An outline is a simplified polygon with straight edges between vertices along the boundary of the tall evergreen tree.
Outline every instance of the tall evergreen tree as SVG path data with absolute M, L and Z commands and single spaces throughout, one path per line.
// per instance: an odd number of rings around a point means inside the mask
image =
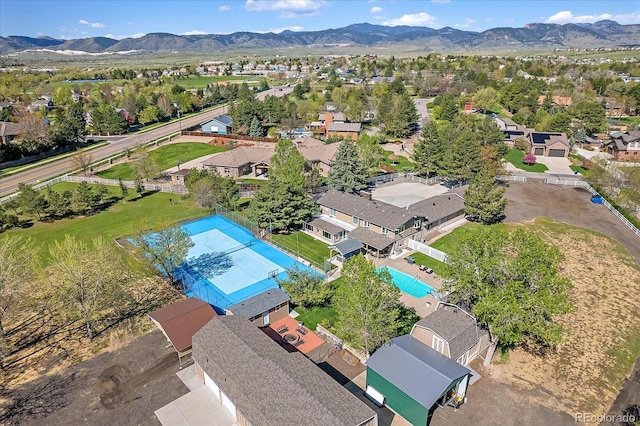
M 271 159 L 271 167 L 269 171 L 269 181 L 257 190 L 251 203 L 249 213 L 250 218 L 258 223 L 260 227 L 287 230 L 304 224 L 317 210 L 317 204 L 307 196 L 307 192 L 304 188 L 305 181 L 304 168 L 305 162 L 304 158 L 290 140 L 284 139 L 277 143 L 274 155 Z
M 463 181 L 472 179 L 482 166 L 482 158 L 480 154 L 480 147 L 473 139 L 469 131 L 464 131 L 459 134 L 443 155 L 440 172 L 443 176 L 456 181 L 461 185 Z
M 489 166 L 485 165 L 480 170 L 464 194 L 465 214 L 470 216 L 485 224 L 495 223 L 500 220 L 504 213 L 507 202 L 506 198 L 504 197 L 505 189 L 499 186 L 497 182 L 494 174 Z
M 437 126 L 434 121 L 429 121 L 423 128 L 419 141 L 414 147 L 413 160 L 418 164 L 418 169 L 425 172 L 427 176 L 434 172 L 437 173 L 445 150 L 445 146 L 442 139 L 439 134 Z
M 264 129 L 263 129 L 257 116 L 254 116 L 251 122 L 249 130 L 249 136 L 256 137 L 263 137 L 264 135 Z
M 348 139 L 342 142 L 336 153 L 334 163 L 328 177 L 327 184 L 333 189 L 350 193 L 354 193 L 367 187 L 366 182 L 367 175 L 365 166 L 359 155 L 355 144 L 352 140 Z

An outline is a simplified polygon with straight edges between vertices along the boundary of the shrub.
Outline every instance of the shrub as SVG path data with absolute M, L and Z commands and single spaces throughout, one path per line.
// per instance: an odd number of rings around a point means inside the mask
M 530 153 L 524 156 L 522 162 L 528 165 L 532 165 L 536 163 L 536 156 Z

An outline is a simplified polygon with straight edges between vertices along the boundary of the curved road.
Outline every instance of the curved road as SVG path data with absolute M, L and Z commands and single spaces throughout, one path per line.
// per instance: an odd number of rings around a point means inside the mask
M 90 151 L 94 161 L 98 161 L 122 152 L 127 148 L 133 148 L 139 145 L 145 144 L 178 131 L 182 128 L 188 128 L 205 122 L 221 114 L 225 110 L 226 105 L 177 121 L 150 131 L 129 136 L 113 142 L 108 145 Z M 0 196 L 16 192 L 19 183 L 35 184 L 63 174 L 74 169 L 72 160 L 68 157 L 25 171 L 0 178 Z M 256 95 L 257 99 L 262 100 L 268 95 L 277 96 L 283 96 L 292 92 L 295 85 L 280 87 L 275 87 Z

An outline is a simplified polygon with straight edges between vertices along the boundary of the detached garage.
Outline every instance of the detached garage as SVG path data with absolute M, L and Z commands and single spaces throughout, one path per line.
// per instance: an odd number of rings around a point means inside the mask
M 378 405 L 389 407 L 413 425 L 427 425 L 434 410 L 438 407 L 444 407 L 448 405 L 458 406 L 465 402 L 467 388 L 471 371 L 467 368 L 448 358 L 409 335 L 404 335 L 391 340 L 391 344 L 384 345 L 373 354 L 366 363 L 367 369 L 365 395 Z

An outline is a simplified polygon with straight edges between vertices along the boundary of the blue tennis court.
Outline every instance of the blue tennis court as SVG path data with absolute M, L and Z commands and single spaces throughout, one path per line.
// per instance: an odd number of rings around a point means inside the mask
M 189 232 L 195 245 L 189 252 L 188 260 L 182 265 L 178 275 L 185 284 L 185 295 L 197 297 L 219 308 L 224 308 L 247 299 L 266 290 L 278 287 L 276 279 L 286 279 L 286 270 L 296 265 L 302 270 L 312 270 L 288 255 L 254 237 L 252 232 L 219 214 L 186 224 L 182 227 Z

